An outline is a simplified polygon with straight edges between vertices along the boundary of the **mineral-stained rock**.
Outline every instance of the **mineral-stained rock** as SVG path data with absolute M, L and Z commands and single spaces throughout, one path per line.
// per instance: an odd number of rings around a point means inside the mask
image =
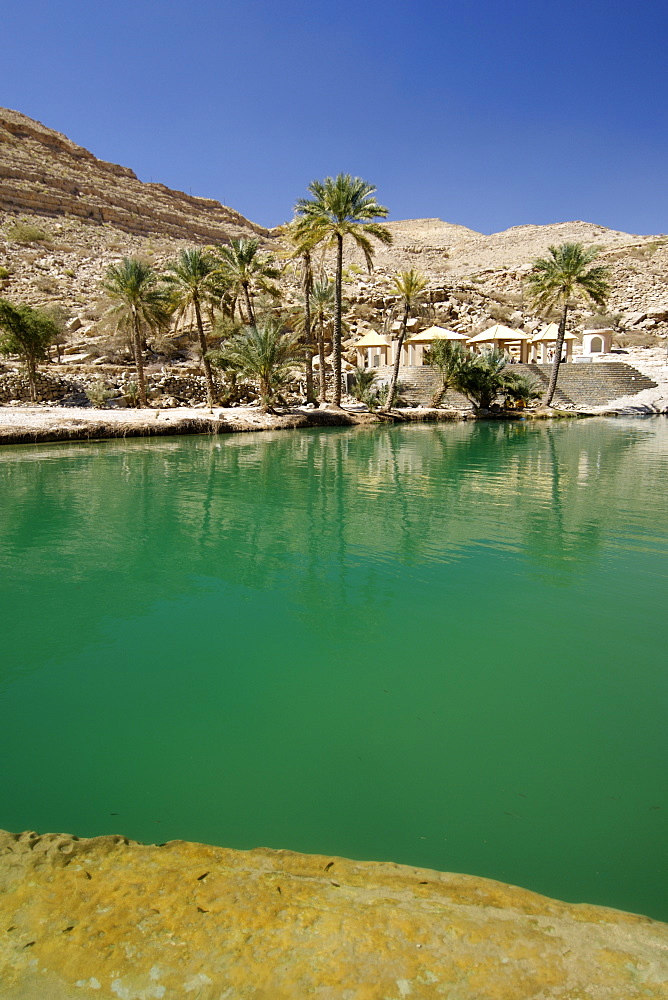
M 264 849 L 242 852 L 178 841 L 159 846 L 138 844 L 117 836 L 81 840 L 69 835 L 0 834 L 0 994 L 3 1000 L 287 1000 L 391 1000 L 435 998 L 454 1000 L 664 1000 L 668 994 L 668 924 L 597 906 L 567 904 L 491 880 L 383 863 L 368 863 Z

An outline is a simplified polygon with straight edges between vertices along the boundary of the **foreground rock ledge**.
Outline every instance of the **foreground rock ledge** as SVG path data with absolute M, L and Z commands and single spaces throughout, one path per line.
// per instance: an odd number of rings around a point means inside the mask
M 491 880 L 384 863 L 368 863 L 264 849 L 242 852 L 178 841 L 159 846 L 138 844 L 115 835 L 82 840 L 68 835 L 0 832 L 0 995 L 3 1000 L 273 1000 L 395 1000 L 445 997 L 451 1000 L 548 1000 L 624 1000 L 668 997 L 668 924 L 606 908 L 567 904 Z

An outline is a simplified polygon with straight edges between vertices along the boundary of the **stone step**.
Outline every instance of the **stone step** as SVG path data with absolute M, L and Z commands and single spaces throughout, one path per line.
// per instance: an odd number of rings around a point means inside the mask
M 595 362 L 590 364 L 578 364 L 568 363 L 560 365 L 558 381 L 553 401 L 557 406 L 588 406 L 603 405 L 622 396 L 633 395 L 645 389 L 656 387 L 656 383 L 625 362 Z M 428 405 L 440 384 L 439 374 L 427 366 L 404 366 L 399 369 L 400 398 L 413 405 Z M 552 369 L 552 364 L 529 363 L 509 366 L 513 372 L 528 375 L 544 387 L 543 400 L 546 394 Z M 467 400 L 460 394 L 448 390 L 444 400 L 445 406 L 463 407 L 469 405 Z M 375 369 L 380 379 L 389 380 L 393 371 L 388 365 Z

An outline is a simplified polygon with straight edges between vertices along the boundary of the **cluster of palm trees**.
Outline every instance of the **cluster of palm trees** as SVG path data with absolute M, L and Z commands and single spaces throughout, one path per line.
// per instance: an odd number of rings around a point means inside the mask
M 236 310 L 240 310 L 247 331 L 258 330 L 252 298 L 263 290 L 277 295 L 277 290 L 271 282 L 280 272 L 269 255 L 262 252 L 256 239 L 239 239 L 220 247 L 187 249 L 182 251 L 177 259 L 167 264 L 162 274 L 141 259 L 125 258 L 118 264 L 109 266 L 101 286 L 111 303 L 106 313 L 115 320 L 117 327 L 129 333 L 136 365 L 139 406 L 145 406 L 147 401 L 143 357 L 145 330 L 155 331 L 168 328 L 174 318 L 178 323 L 187 318 L 194 318 L 206 383 L 208 404 L 213 407 L 217 398 L 203 316 L 204 311 L 212 323 L 217 310 L 230 320 L 238 341 L 240 334 L 239 326 L 234 327 Z M 233 337 L 229 339 L 231 349 L 237 346 Z
M 184 250 L 160 272 L 142 260 L 128 257 L 108 268 L 101 286 L 109 301 L 108 315 L 131 343 L 136 369 L 138 405 L 146 406 L 147 398 L 143 356 L 147 331 L 167 330 L 172 323 L 194 322 L 206 384 L 208 405 L 215 405 L 217 393 L 212 366 L 257 378 L 264 406 L 268 409 L 292 367 L 303 362 L 308 402 L 315 402 L 312 361 L 317 349 L 319 357 L 319 400 L 326 401 L 326 328 L 331 327 L 333 382 L 332 406 L 341 407 L 344 251 L 346 242 L 360 249 L 371 271 L 376 244 L 392 244 L 391 232 L 377 221 L 386 218 L 389 210 L 376 200 L 374 186 L 347 173 L 309 184 L 308 197 L 297 200 L 293 221 L 283 228 L 291 260 L 299 266 L 303 302 L 298 315 L 286 316 L 275 306 L 281 295 L 274 281 L 282 274 L 276 259 L 261 249 L 257 239 L 232 240 L 229 245 Z M 546 402 L 550 404 L 555 391 L 569 307 L 577 296 L 603 307 L 610 289 L 606 267 L 590 266 L 599 251 L 575 243 L 549 248 L 550 257 L 536 260 L 526 282 L 529 296 L 539 314 L 561 309 L 554 365 Z M 442 373 L 441 399 L 448 385 L 456 386 L 483 406 L 496 383 L 496 394 L 531 390 L 509 374 L 495 352 L 475 357 L 435 344 L 430 357 Z M 27 360 L 32 387 L 36 362 L 45 356 L 46 346 L 56 335 L 36 311 L 0 302 L 0 351 L 21 353 Z M 392 291 L 402 310 L 398 349 L 383 408 L 389 410 L 395 401 L 402 347 L 410 318 L 423 301 L 427 279 L 413 269 L 395 275 Z M 317 249 L 334 251 L 334 274 L 315 273 L 314 256 Z M 205 329 L 205 318 L 212 329 L 218 320 L 225 335 L 220 349 L 210 352 Z
M 427 354 L 427 363 L 439 370 L 440 384 L 432 400 L 434 406 L 440 405 L 448 389 L 458 391 L 468 399 L 477 410 L 490 410 L 498 397 L 503 397 L 505 408 L 512 408 L 526 405 L 542 396 L 542 390 L 532 378 L 515 371 L 508 364 L 508 357 L 498 349 L 485 350 L 478 355 L 468 351 L 460 343 L 444 340 L 435 342 Z
M 271 256 L 260 251 L 258 240 L 232 240 L 229 245 L 183 251 L 177 261 L 168 265 L 162 275 L 145 262 L 129 257 L 108 269 L 102 288 L 112 302 L 108 312 L 130 336 L 136 365 L 139 405 L 146 405 L 142 331 L 166 328 L 174 315 L 178 320 L 194 315 L 210 406 L 215 402 L 216 391 L 212 371 L 212 363 L 257 377 L 264 405 L 268 407 L 291 364 L 301 360 L 305 367 L 307 400 L 315 402 L 311 369 L 316 335 L 319 358 L 319 399 L 327 401 L 325 330 L 331 319 L 334 385 L 332 405 L 341 407 L 341 347 L 343 327 L 343 244 L 348 238 L 362 250 L 369 269 L 373 259 L 373 239 L 388 244 L 392 241 L 389 231 L 374 220 L 388 216 L 388 209 L 376 202 L 374 186 L 345 174 L 312 183 L 308 188 L 311 197 L 298 200 L 293 221 L 283 229 L 291 249 L 291 257 L 301 265 L 303 311 L 288 324 L 269 310 L 266 315 L 257 316 L 253 298 L 262 292 L 278 298 L 278 288 L 272 283 L 281 273 Z M 208 308 L 211 319 L 218 308 L 233 322 L 238 305 L 243 323 L 217 352 L 209 353 L 202 314 Z M 335 272 L 333 281 L 324 273 L 315 279 L 313 254 L 318 247 L 335 249 Z

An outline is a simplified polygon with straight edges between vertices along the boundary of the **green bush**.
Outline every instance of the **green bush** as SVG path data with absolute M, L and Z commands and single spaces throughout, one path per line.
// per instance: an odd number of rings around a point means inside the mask
M 0 281 L 3 281 L 9 279 L 11 273 L 5 266 L 0 266 Z
M 37 226 L 28 222 L 20 221 L 8 227 L 7 232 L 7 236 L 10 241 L 22 244 L 27 244 L 44 242 L 49 242 L 50 238 L 48 234 Z
M 99 381 L 92 384 L 87 388 L 86 394 L 93 407 L 98 408 L 103 408 L 111 395 L 111 392 L 103 382 Z
M 129 399 L 132 406 L 136 406 L 139 400 L 139 388 L 137 383 L 129 380 L 124 387 L 124 393 Z

